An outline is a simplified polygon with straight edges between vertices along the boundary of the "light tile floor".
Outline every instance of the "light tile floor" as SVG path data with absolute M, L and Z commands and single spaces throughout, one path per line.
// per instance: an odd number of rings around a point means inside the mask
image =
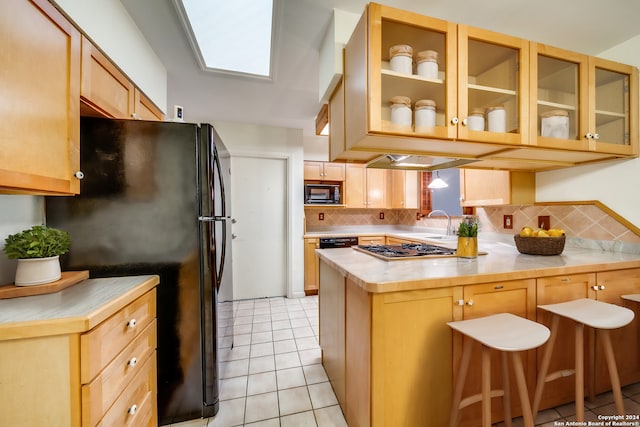
M 336 427 L 347 425 L 322 365 L 320 349 L 318 342 L 318 300 L 317 295 L 298 299 L 270 298 L 238 301 L 220 304 L 219 318 L 220 360 L 220 406 L 218 414 L 212 418 L 194 420 L 170 425 L 183 427 L 282 426 L 301 427 L 305 426 Z
M 271 298 L 238 301 L 222 304 L 219 316 L 221 347 L 220 355 L 221 395 L 220 409 L 216 417 L 195 420 L 172 424 L 171 427 L 224 427 L 247 426 L 266 427 L 347 426 L 342 413 L 322 365 L 318 337 L 318 296 L 310 296 L 301 299 Z M 576 420 L 574 403 L 539 412 L 535 426 L 548 427 L 566 426 L 567 422 Z M 598 415 L 611 415 L 616 413 L 611 392 L 596 396 L 595 402 L 585 401 L 585 421 L 598 421 Z M 625 409 L 628 414 L 640 415 L 640 382 L 623 388 Z M 524 424 L 521 418 L 514 420 L 513 427 L 519 427 Z

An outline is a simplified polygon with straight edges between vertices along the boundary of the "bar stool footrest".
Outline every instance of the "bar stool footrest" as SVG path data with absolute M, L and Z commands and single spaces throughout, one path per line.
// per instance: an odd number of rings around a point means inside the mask
M 473 395 L 466 397 L 459 402 L 458 409 L 460 410 L 465 408 L 471 405 L 482 401 L 482 393 L 478 393 Z M 490 394 L 490 398 L 503 397 L 504 395 L 504 390 L 500 389 L 491 390 Z

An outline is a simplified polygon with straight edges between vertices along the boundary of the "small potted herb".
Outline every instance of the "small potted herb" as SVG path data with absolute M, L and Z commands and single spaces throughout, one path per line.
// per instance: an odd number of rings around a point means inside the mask
M 70 234 L 65 231 L 48 227 L 44 225 L 38 225 L 6 237 L 3 250 L 9 259 L 18 259 L 18 266 L 16 272 L 15 285 L 22 286 L 35 285 L 53 282 L 61 278 L 59 256 L 68 252 L 71 244 Z
M 458 240 L 456 253 L 458 257 L 462 258 L 473 259 L 477 258 L 478 252 L 477 236 L 478 232 L 478 218 L 475 216 L 464 216 L 462 221 L 459 226 L 458 231 Z

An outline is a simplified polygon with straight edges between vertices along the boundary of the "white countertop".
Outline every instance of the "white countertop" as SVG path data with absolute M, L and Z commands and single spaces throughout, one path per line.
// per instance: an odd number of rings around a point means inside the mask
M 455 257 L 443 258 L 396 260 L 386 261 L 350 248 L 330 249 L 316 249 L 318 256 L 346 277 L 352 279 L 364 289 L 371 292 L 388 292 L 393 291 L 430 288 L 532 278 L 568 274 L 572 274 L 640 267 L 640 255 L 636 254 L 566 247 L 561 255 L 551 256 L 521 255 L 512 243 L 490 242 L 479 240 L 479 251 L 486 251 L 488 255 L 480 255 L 476 260 L 470 261 L 459 259 Z M 440 243 L 444 246 L 455 247 L 455 241 L 450 244 Z
M 89 329 L 102 320 L 105 306 L 116 308 L 127 304 L 121 301 L 124 296 L 137 292 L 141 294 L 154 286 L 158 283 L 158 276 L 152 275 L 108 278 L 88 279 L 55 293 L 14 298 L 0 300 L 0 339 L 6 339 L 18 337 L 33 336 L 39 325 L 50 334 L 80 332 Z

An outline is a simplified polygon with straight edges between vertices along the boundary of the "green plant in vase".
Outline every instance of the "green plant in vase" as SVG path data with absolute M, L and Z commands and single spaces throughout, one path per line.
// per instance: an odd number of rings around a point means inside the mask
M 478 220 L 476 216 L 464 216 L 462 221 L 459 226 L 458 231 L 458 239 L 456 255 L 461 258 L 466 258 L 473 259 L 477 258 L 478 252 L 477 236 L 478 232 Z
M 48 283 L 58 280 L 61 276 L 59 256 L 68 252 L 71 245 L 71 239 L 69 233 L 65 231 L 48 227 L 44 225 L 37 225 L 30 228 L 8 236 L 5 240 L 5 245 L 3 250 L 9 259 L 18 259 L 18 266 L 16 272 L 15 284 L 21 286 L 34 285 Z

